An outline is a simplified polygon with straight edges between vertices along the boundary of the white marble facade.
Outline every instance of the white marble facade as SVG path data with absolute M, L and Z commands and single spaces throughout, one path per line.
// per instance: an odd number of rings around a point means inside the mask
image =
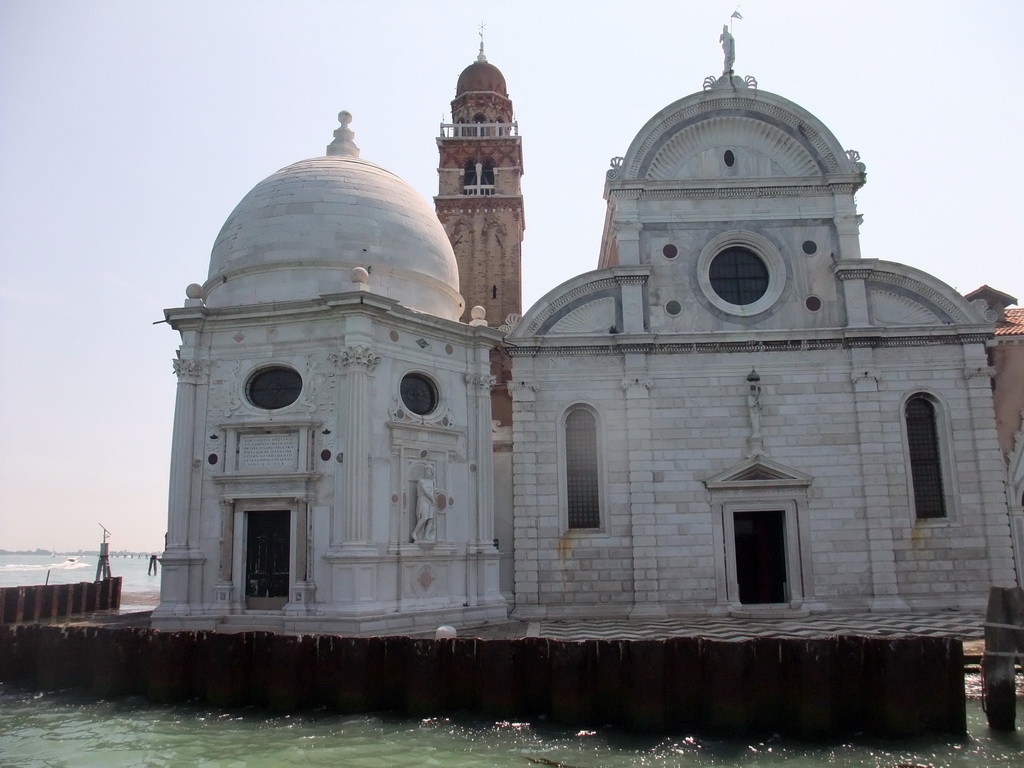
M 185 306 L 165 313 L 183 339 L 175 365 L 179 380 L 172 457 L 169 523 L 161 600 L 152 620 L 157 628 L 259 629 L 377 634 L 505 618 L 508 609 L 498 587 L 498 554 L 494 546 L 489 353 L 501 336 L 482 322 L 463 324 L 454 253 L 428 203 L 391 173 L 358 158 L 345 113 L 328 155 L 289 166 L 256 186 L 229 217 L 214 248 L 208 282 L 190 287 Z
M 921 270 L 861 254 L 854 194 L 866 181 L 865 166 L 812 113 L 729 72 L 653 116 L 606 174 L 607 219 L 597 268 L 553 289 L 503 332 L 512 364 L 513 426 L 492 430 L 489 353 L 504 337 L 476 313 L 467 325 L 453 250 L 426 202 L 390 172 L 359 159 L 345 113 L 326 156 L 291 165 L 257 185 L 229 217 L 214 247 L 207 282 L 189 287 L 186 305 L 165 313 L 181 335 L 167 543 L 157 628 L 265 629 L 374 634 L 519 618 L 798 614 L 808 612 L 981 607 L 989 586 L 1016 583 L 1003 464 L 997 441 L 985 344 L 994 329 L 990 314 Z M 499 559 L 497 539 L 515 541 L 511 569 Z
M 608 210 L 599 268 L 556 287 L 532 307 L 506 338 L 513 361 L 513 448 L 515 503 L 515 614 L 523 619 L 580 616 L 751 615 L 983 606 L 990 585 L 1016 583 L 985 348 L 992 319 L 943 283 L 915 268 L 861 257 L 854 192 L 866 182 L 865 167 L 808 111 L 729 73 L 655 114 L 608 172 L 605 193 Z M 919 514 L 914 495 L 927 496 L 911 475 L 907 409 L 911 399 L 933 413 L 937 509 Z M 589 432 L 594 462 L 574 459 L 570 442 Z

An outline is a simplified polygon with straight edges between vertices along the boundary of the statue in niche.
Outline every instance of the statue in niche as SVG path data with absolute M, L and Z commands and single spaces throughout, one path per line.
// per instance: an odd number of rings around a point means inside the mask
M 435 514 L 436 508 L 436 492 L 433 468 L 427 465 L 423 471 L 423 475 L 416 483 L 416 524 L 412 532 L 412 539 L 415 543 L 428 542 L 433 542 L 436 538 Z
M 749 415 L 751 426 L 751 437 L 757 439 L 761 438 L 761 418 L 762 414 L 761 397 L 761 387 L 753 382 L 750 386 L 747 400 Z
M 728 25 L 723 25 L 723 30 L 720 39 L 724 54 L 724 67 L 723 74 L 727 74 L 732 71 L 735 60 L 735 41 L 733 36 L 729 30 Z

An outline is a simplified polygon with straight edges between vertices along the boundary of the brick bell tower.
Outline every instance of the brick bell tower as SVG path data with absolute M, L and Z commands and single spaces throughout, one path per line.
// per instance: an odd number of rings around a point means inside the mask
M 495 327 L 506 322 L 510 315 L 521 315 L 521 244 L 525 228 L 524 208 L 520 182 L 523 171 L 521 139 L 502 73 L 485 59 L 482 36 L 478 58 L 459 75 L 455 99 L 451 102 L 452 123 L 442 124 L 437 142 L 439 150 L 439 191 L 435 199 L 436 212 L 451 241 L 457 259 L 461 292 L 466 302 L 462 322 L 471 320 L 471 308 L 478 305 L 485 307 L 487 324 Z M 505 426 L 511 425 L 511 402 L 505 385 L 511 376 L 511 361 L 500 348 L 492 353 L 492 373 L 498 381 L 492 392 L 493 417 Z

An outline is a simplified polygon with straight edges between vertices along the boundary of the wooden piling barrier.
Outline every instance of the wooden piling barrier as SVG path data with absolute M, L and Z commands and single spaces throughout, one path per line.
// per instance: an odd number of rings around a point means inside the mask
M 620 723 L 624 721 L 623 708 L 628 684 L 627 675 L 629 660 L 626 658 L 628 643 L 622 640 L 596 640 L 594 644 L 593 678 L 590 691 L 591 712 L 594 722 L 600 725 L 611 723 Z
M 666 650 L 664 641 L 642 640 L 630 642 L 626 647 L 624 658 L 624 717 L 617 720 L 616 724 L 639 732 L 663 732 L 666 722 Z
M 686 728 L 701 730 L 709 728 L 710 718 L 710 692 L 705 673 L 704 650 L 705 640 L 698 637 L 679 637 L 666 640 L 666 701 L 666 729 L 679 730 Z
M 99 582 L 82 582 L 71 585 L 38 585 L 0 588 L 0 624 L 14 624 L 22 622 L 34 622 L 101 610 L 117 609 L 120 605 L 121 587 L 121 576 Z
M 585 642 L 574 642 L 556 643 L 550 647 L 550 714 L 555 721 L 572 726 L 580 726 L 590 724 L 591 718 L 589 693 L 590 689 L 594 646 Z
M 552 641 L 546 638 L 523 638 L 510 644 L 514 655 L 515 711 L 523 717 L 549 716 L 551 707 L 551 661 L 550 652 Z
M 506 640 L 480 641 L 476 647 L 476 676 L 479 707 L 482 714 L 499 719 L 509 719 L 522 711 L 519 704 L 518 689 L 520 672 L 516 666 L 516 654 L 515 649 L 518 641 Z
M 405 667 L 405 711 L 416 717 L 428 717 L 445 711 L 445 691 L 446 685 L 442 672 L 442 656 L 448 643 L 424 639 L 414 639 L 409 642 L 407 659 Z
M 446 691 L 446 710 L 453 712 L 477 712 L 480 708 L 478 669 L 477 658 L 478 640 L 474 638 L 455 638 L 438 642 L 443 650 L 444 675 L 448 683 Z
M 1017 657 L 1024 656 L 1024 591 L 1019 587 L 1006 588 L 990 587 L 985 623 L 985 648 L 982 671 L 985 709 L 989 726 L 996 730 L 1011 731 L 1015 729 L 1015 664 Z
M 0 626 L 0 679 L 37 689 L 81 688 L 105 697 L 140 693 L 160 704 L 198 699 L 224 707 L 254 705 L 286 713 L 320 705 L 350 713 L 388 710 L 421 718 L 457 711 L 479 711 L 501 719 L 546 717 L 568 726 L 611 725 L 644 732 L 710 731 L 736 733 L 780 733 L 806 738 L 836 737 L 859 731 L 878 736 L 908 737 L 930 732 L 961 734 L 966 730 L 962 645 L 952 638 L 896 637 L 716 641 L 685 637 L 668 640 L 564 642 L 537 638 L 495 641 L 275 635 L 271 633 L 158 632 L 150 629 L 39 625 Z
M 709 688 L 709 717 L 708 726 L 715 731 L 725 733 L 742 733 L 748 729 L 748 699 L 752 645 L 747 641 L 705 641 L 703 659 L 706 671 L 705 678 Z

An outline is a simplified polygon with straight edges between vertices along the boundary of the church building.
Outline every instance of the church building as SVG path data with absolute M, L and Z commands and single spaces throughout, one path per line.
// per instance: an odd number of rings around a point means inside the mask
M 965 298 L 930 274 L 860 252 L 855 192 L 866 182 L 865 165 L 814 114 L 734 73 L 732 38 L 724 29 L 725 71 L 654 115 L 606 171 L 607 216 L 596 268 L 555 287 L 525 312 L 521 306 L 521 246 L 525 230 L 522 142 L 503 74 L 481 53 L 458 78 L 451 122 L 441 126 L 435 208 L 393 174 L 359 157 L 346 112 L 325 155 L 290 165 L 256 185 L 231 213 L 214 244 L 207 281 L 187 287 L 185 306 L 164 311 L 183 339 L 173 366 L 178 377 L 163 585 L 154 627 L 380 634 L 521 619 L 709 615 L 778 616 L 830 612 L 981 608 L 989 586 L 1017 583 L 1011 516 L 1024 514 L 1009 496 L 993 401 L 990 347 L 1010 296 L 995 291 Z

